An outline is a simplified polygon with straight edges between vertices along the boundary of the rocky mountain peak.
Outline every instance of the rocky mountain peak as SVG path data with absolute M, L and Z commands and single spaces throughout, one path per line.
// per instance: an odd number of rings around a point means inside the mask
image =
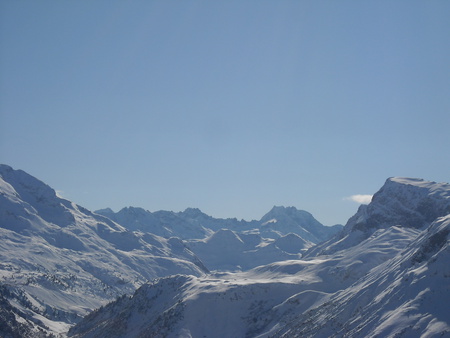
M 346 231 L 358 230 L 367 231 L 371 229 L 385 228 L 396 225 L 408 227 L 419 228 L 429 224 L 437 218 L 450 213 L 450 184 L 446 183 L 438 183 L 415 178 L 393 177 L 388 179 L 380 190 L 373 196 L 372 201 L 369 205 L 360 207 L 357 213 L 348 222 L 346 226 Z

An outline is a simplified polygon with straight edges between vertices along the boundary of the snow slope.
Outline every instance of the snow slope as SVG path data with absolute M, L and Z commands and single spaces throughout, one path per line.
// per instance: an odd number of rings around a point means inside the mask
M 231 230 L 223 229 L 216 232 L 212 235 L 204 240 L 194 240 L 186 241 L 186 245 L 196 254 L 209 270 L 213 271 L 234 271 L 247 270 L 262 265 L 279 261 L 297 259 L 301 258 L 302 252 L 313 245 L 311 242 L 307 242 L 297 235 L 292 233 L 276 239 L 263 239 L 259 233 L 236 233 Z
M 326 303 L 299 316 L 287 323 L 287 327 L 276 334 L 285 337 L 299 336 L 304 337 L 435 337 L 450 337 L 450 249 L 449 245 L 450 215 L 437 220 L 428 228 L 420 233 L 417 239 L 393 258 L 377 266 L 351 286 L 333 295 Z
M 68 336 L 81 337 L 111 336 L 115 337 L 163 336 L 168 337 L 374 337 L 429 337 L 450 335 L 450 313 L 448 309 L 450 290 L 449 248 L 450 216 L 448 211 L 449 185 L 404 178 L 389 179 L 367 208 L 363 208 L 348 222 L 343 234 L 323 245 L 314 257 L 312 249 L 308 258 L 275 262 L 242 272 L 213 274 L 200 277 L 173 275 L 142 286 L 132 297 L 124 297 L 87 316 L 82 322 L 71 329 Z M 244 246 L 244 241 L 231 231 L 223 234 Z
M 416 229 L 393 229 L 385 231 L 362 242 L 346 255 L 341 255 L 305 260 L 288 260 L 257 267 L 249 271 L 232 273 L 218 273 L 203 277 L 181 276 L 173 276 L 164 278 L 142 287 L 130 298 L 126 297 L 112 303 L 88 316 L 70 331 L 70 335 L 77 337 L 133 337 L 157 335 L 172 337 L 186 336 L 199 337 L 250 337 L 273 334 L 300 314 L 327 302 L 333 294 L 349 287 L 381 262 L 393 257 L 406 246 L 419 234 Z M 391 241 L 390 245 L 386 245 L 386 240 Z
M 340 225 L 329 227 L 323 225 L 319 222 L 308 212 L 291 207 L 280 207 L 276 206 L 258 221 L 248 221 L 233 219 L 218 219 L 207 215 L 195 208 L 189 208 L 182 212 L 160 211 L 152 213 L 141 208 L 127 207 L 115 213 L 110 209 L 103 209 L 96 212 L 110 218 L 131 230 L 145 231 L 165 237 L 176 236 L 183 239 L 186 244 L 202 261 L 209 270 L 236 271 L 250 269 L 259 265 L 272 263 L 277 261 L 300 258 L 303 252 L 314 245 L 329 238 L 342 229 Z
M 166 238 L 143 231 L 150 223 L 135 224 L 136 232 L 125 228 L 111 220 L 58 197 L 53 189 L 24 172 L 0 164 L 0 336 L 45 337 L 55 334 L 79 337 L 293 337 L 422 337 L 450 336 L 450 265 L 450 184 L 405 178 L 389 178 L 368 206 L 362 206 L 339 234 L 325 242 L 311 247 L 302 259 L 302 251 L 312 244 L 304 238 L 313 230 L 301 225 L 303 235 L 284 232 L 309 219 L 309 214 L 292 208 L 276 207 L 259 221 L 247 226 L 227 219 L 221 223 L 195 209 L 188 209 L 182 213 L 162 212 L 148 214 L 142 210 L 127 210 L 140 214 L 136 219 L 163 220 Z M 184 241 L 170 236 L 185 226 L 184 235 L 204 237 Z M 217 271 L 209 274 L 202 260 Z
M 6 291 L 3 295 L 17 311 L 24 315 L 23 321 L 32 320 L 40 327 L 52 331 L 66 331 L 69 325 L 76 322 L 90 311 L 126 293 L 131 293 L 148 280 L 178 273 L 183 273 L 199 276 L 207 271 L 198 258 L 177 238 L 166 239 L 148 233 L 132 232 L 104 217 L 93 213 L 69 201 L 58 197 L 53 189 L 24 172 L 5 165 L 0 166 L 0 286 Z

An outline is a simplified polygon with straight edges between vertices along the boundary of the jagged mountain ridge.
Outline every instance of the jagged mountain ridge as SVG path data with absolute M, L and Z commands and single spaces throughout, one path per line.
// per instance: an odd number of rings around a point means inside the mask
M 246 221 L 233 218 L 222 219 L 210 216 L 195 208 L 188 208 L 183 212 L 162 211 L 151 212 L 142 208 L 134 207 L 126 207 L 115 213 L 109 208 L 98 210 L 94 212 L 105 216 L 131 230 L 137 230 L 153 233 L 163 237 L 175 236 L 184 239 L 203 239 L 222 229 L 228 229 L 239 233 L 252 231 L 259 231 L 262 237 L 275 239 L 291 233 L 297 234 L 306 241 L 317 244 L 331 237 L 342 229 L 342 225 L 325 226 L 316 220 L 309 212 L 291 207 L 275 206 L 259 220 Z
M 29 329 L 36 333 L 38 328 L 55 332 L 66 331 L 68 327 L 90 311 L 108 302 L 125 293 L 131 293 L 146 281 L 158 277 L 179 273 L 186 273 L 198 276 L 207 272 L 200 260 L 177 238 L 166 239 L 149 233 L 138 233 L 132 232 L 103 216 L 95 214 L 67 200 L 58 197 L 54 190 L 39 180 L 21 170 L 15 170 L 5 165 L 0 165 L 0 268 L 0 287 L 8 292 L 2 294 L 16 310 L 14 317 L 26 316 L 20 320 L 26 323 L 34 323 L 35 327 Z
M 450 336 L 450 319 L 447 309 L 450 293 L 449 239 L 450 227 L 450 215 L 445 215 L 450 195 L 449 185 L 408 179 L 389 179 L 370 205 L 361 208 L 348 223 L 342 236 L 336 236 L 317 251 L 311 250 L 308 259 L 278 262 L 244 272 L 220 274 L 197 278 L 185 276 L 168 277 L 142 287 L 130 298 L 125 298 L 91 314 L 69 332 L 73 337 L 93 337 L 107 333 L 112 337 L 136 337 L 142 335 L 209 337 L 269 337 L 285 336 L 323 337 L 428 336 Z M 431 210 L 438 210 L 433 221 L 427 215 L 429 209 L 418 207 L 432 200 Z M 385 208 L 385 217 L 370 217 Z M 120 323 L 114 332 L 109 329 L 113 323 Z M 393 183 L 395 193 L 388 187 Z M 347 235 L 357 233 L 349 240 Z M 421 219 L 424 223 L 418 224 L 416 219 Z
M 226 219 L 214 218 L 202 212 L 196 208 L 189 208 L 182 212 L 163 211 L 151 212 L 141 208 L 127 207 L 115 213 L 109 208 L 95 211 L 117 222 L 131 230 L 149 231 L 162 236 L 176 236 L 182 238 L 187 246 L 198 256 L 210 271 L 238 271 L 251 269 L 257 266 L 283 260 L 294 259 L 299 259 L 306 250 L 314 245 L 327 239 L 342 229 L 340 225 L 329 227 L 323 225 L 319 222 L 308 212 L 291 207 L 275 206 L 258 221 L 248 221 L 231 218 Z
M 0 324 L 0 334 L 21 332 L 26 336 L 45 336 L 54 333 L 61 334 L 80 319 L 83 315 L 120 295 L 131 292 L 148 280 L 158 277 L 181 273 L 197 276 L 209 272 L 202 262 L 188 247 L 189 243 L 170 236 L 173 232 L 164 234 L 166 239 L 144 231 L 133 232 L 104 216 L 97 214 L 58 196 L 51 187 L 23 171 L 14 169 L 6 165 L 0 165 L 0 234 L 3 240 L 0 244 L 0 283 L 1 295 L 12 307 L 1 316 L 5 321 Z M 277 239 L 264 239 L 252 229 L 257 221 L 249 222 L 242 221 L 240 230 L 246 227 L 253 230 L 238 233 L 228 230 L 234 236 L 247 244 L 241 253 L 252 266 L 289 258 L 300 258 L 299 252 L 312 244 L 293 234 L 282 236 L 277 232 Z M 211 227 L 219 230 L 215 232 L 208 228 L 209 237 L 204 240 L 221 240 L 222 227 L 232 227 L 240 223 L 235 219 L 217 220 L 196 209 L 190 208 L 181 213 L 161 211 L 153 213 L 167 224 L 180 218 L 189 219 L 191 223 L 191 235 L 198 236 L 198 230 L 205 221 L 209 221 Z M 23 325 L 10 331 L 17 321 L 6 320 L 13 317 L 18 319 Z M 246 265 L 238 259 L 235 265 Z
M 136 267 L 146 268 L 140 262 L 149 252 L 156 261 L 152 268 L 168 271 L 163 258 L 175 254 L 175 272 L 180 264 L 201 272 L 182 276 L 164 277 L 139 289 L 133 297 L 126 296 L 95 312 L 71 330 L 70 334 L 78 336 L 101 336 L 107 332 L 112 336 L 130 336 L 162 334 L 169 336 L 261 336 L 340 336 L 357 337 L 395 335 L 399 337 L 449 335 L 450 321 L 445 304 L 449 301 L 449 221 L 448 215 L 449 185 L 402 178 L 389 179 L 386 184 L 394 183 L 395 189 L 380 188 L 385 200 L 378 198 L 375 204 L 362 207 L 348 223 L 342 234 L 322 245 L 318 251 L 310 250 L 308 258 L 275 262 L 242 272 L 205 274 L 201 264 L 180 239 L 160 237 L 146 233 L 128 231 L 116 223 L 63 199 L 59 199 L 51 188 L 37 184 L 24 171 L 15 176 L 10 167 L 0 166 L 0 220 L 2 265 L 0 271 L 0 302 L 7 302 L 0 312 L 0 335 L 18 335 L 26 337 L 47 336 L 51 333 L 63 333 L 85 312 L 122 293 L 121 283 L 131 290 L 143 282 L 126 278 L 129 270 L 137 276 Z M 219 232 L 218 240 L 226 238 L 257 246 L 258 237 L 252 231 L 239 233 L 230 230 Z M 298 245 L 298 238 L 283 236 L 273 241 L 286 252 Z M 107 249 L 97 257 L 80 260 L 90 249 L 97 249 L 105 244 Z M 95 261 L 93 265 L 78 268 L 75 278 L 69 272 L 78 262 Z M 125 268 L 120 275 L 113 269 L 118 267 Z M 21 182 L 10 184 L 12 177 Z M 358 234 L 349 240 L 346 235 Z M 71 256 L 60 261 L 68 252 Z

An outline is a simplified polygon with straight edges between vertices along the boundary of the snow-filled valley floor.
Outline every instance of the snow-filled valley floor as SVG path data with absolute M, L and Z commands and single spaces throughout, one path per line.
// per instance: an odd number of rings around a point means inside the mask
M 450 336 L 450 251 L 450 185 L 416 179 L 390 178 L 374 196 L 370 205 L 362 205 L 345 226 L 324 227 L 307 212 L 290 207 L 275 207 L 259 221 L 244 222 L 233 219 L 215 219 L 194 208 L 178 213 L 164 211 L 152 213 L 139 208 L 126 208 L 117 213 L 109 209 L 92 212 L 57 196 L 53 189 L 22 171 L 0 164 L 0 337 L 9 337 L 178 337 L 435 337 Z

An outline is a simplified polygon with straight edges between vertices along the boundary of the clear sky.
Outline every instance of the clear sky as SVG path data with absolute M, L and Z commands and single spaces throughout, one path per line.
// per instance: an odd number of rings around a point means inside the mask
M 0 4 L 0 162 L 32 174 L 59 191 L 62 196 L 92 210 L 109 207 L 116 211 L 130 205 L 148 209 L 181 211 L 188 207 L 196 207 L 213 216 L 259 219 L 275 205 L 293 206 L 310 212 L 323 224 L 345 223 L 359 206 L 348 197 L 359 194 L 374 194 L 390 176 L 411 176 L 441 182 L 450 180 L 450 1 L 78 1 L 21 1 L 3 0 Z

